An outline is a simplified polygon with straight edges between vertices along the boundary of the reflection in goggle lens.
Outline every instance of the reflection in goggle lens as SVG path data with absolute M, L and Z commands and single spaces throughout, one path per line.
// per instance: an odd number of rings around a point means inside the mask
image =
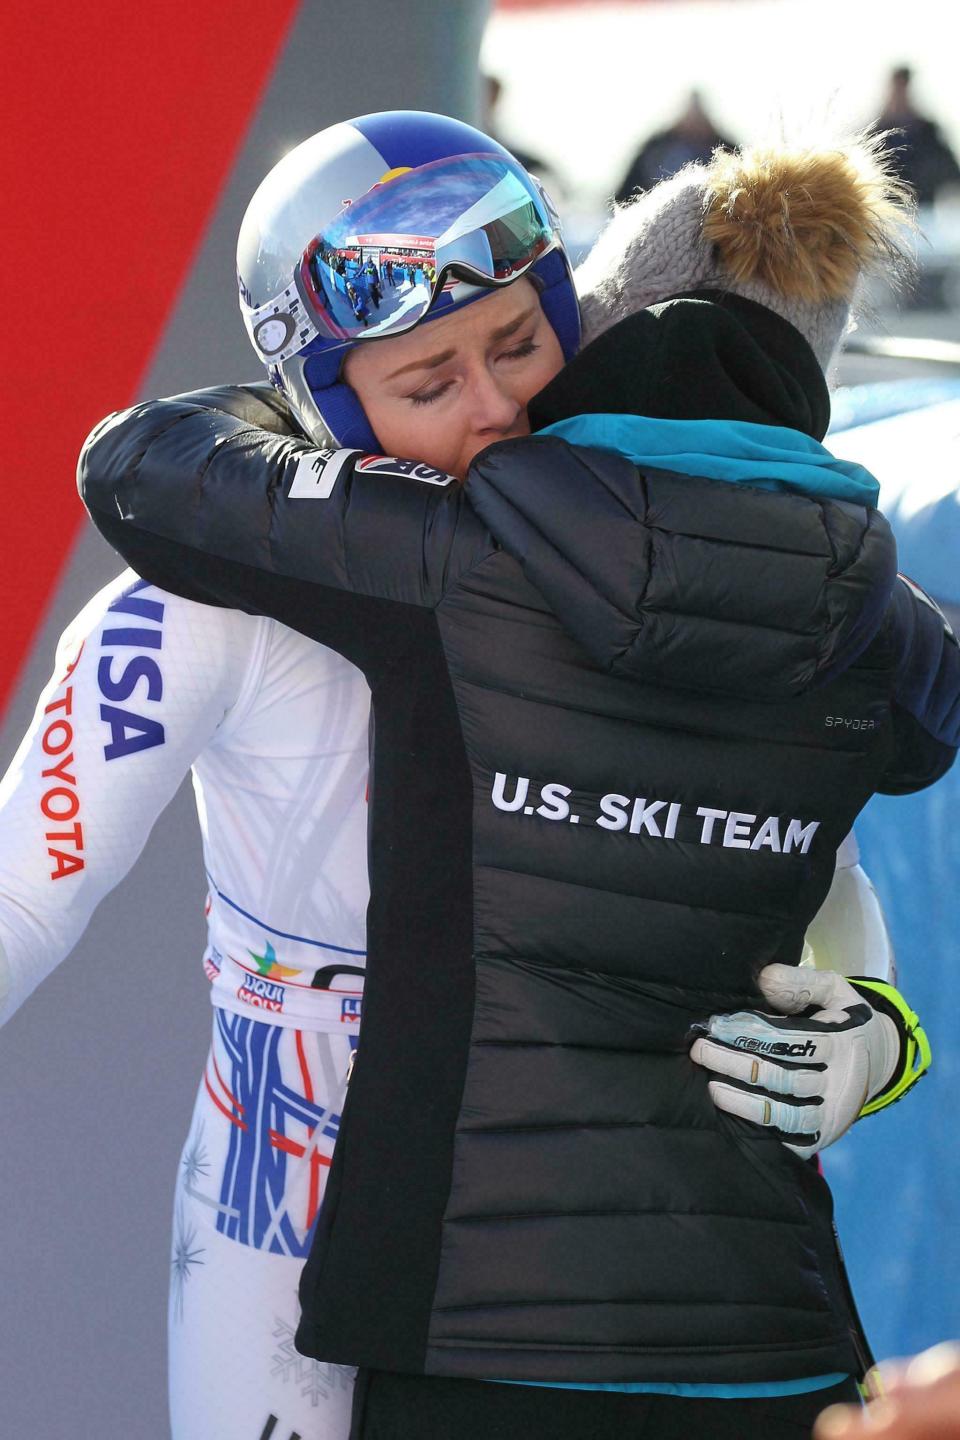
M 245 313 L 249 332 L 265 358 L 279 361 L 299 351 L 317 334 L 338 342 L 402 333 L 416 325 L 431 307 L 444 308 L 453 302 L 449 294 L 460 281 L 496 287 L 515 280 L 560 240 L 557 226 L 541 191 L 519 166 L 498 156 L 475 155 L 434 162 L 380 184 L 345 208 L 308 244 L 293 283 L 269 304 Z

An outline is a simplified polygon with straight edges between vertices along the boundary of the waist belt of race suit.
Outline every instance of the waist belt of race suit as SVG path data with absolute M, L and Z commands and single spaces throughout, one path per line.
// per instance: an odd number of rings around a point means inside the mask
M 216 1007 L 266 1023 L 309 1031 L 356 1034 L 360 1024 L 364 979 L 363 968 L 345 963 L 335 963 L 316 970 L 301 970 L 282 965 L 268 955 L 250 956 L 247 962 L 224 954 L 211 945 L 204 954 L 204 969 L 211 984 L 211 1002 Z

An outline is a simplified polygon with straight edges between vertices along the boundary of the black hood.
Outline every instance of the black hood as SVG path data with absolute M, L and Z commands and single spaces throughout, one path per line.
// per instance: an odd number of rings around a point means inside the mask
M 824 375 L 808 342 L 795 327 L 765 306 L 729 293 L 705 290 L 675 297 L 628 316 L 591 343 L 529 404 L 530 424 L 535 431 L 571 416 L 594 413 L 633 414 L 665 419 L 709 419 L 742 421 L 793 428 L 820 440 L 826 432 L 830 416 L 829 394 Z

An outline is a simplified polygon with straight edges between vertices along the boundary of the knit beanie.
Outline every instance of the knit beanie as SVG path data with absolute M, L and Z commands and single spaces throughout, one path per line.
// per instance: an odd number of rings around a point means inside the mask
M 910 191 L 896 178 L 882 136 L 861 134 L 839 144 L 800 147 L 781 141 L 732 152 L 716 151 L 707 164 L 692 164 L 618 209 L 575 275 L 586 343 L 626 316 L 669 297 L 707 289 L 742 296 L 776 312 L 804 335 L 826 375 L 837 356 L 865 280 L 879 274 L 896 284 L 910 269 L 908 254 L 913 212 Z
M 826 380 L 813 351 L 797 329 L 767 307 L 728 292 L 705 290 L 691 293 L 641 309 L 612 325 L 580 352 L 527 405 L 533 432 L 576 415 L 627 414 L 670 420 L 709 419 L 788 427 L 822 440 L 830 422 L 830 399 Z

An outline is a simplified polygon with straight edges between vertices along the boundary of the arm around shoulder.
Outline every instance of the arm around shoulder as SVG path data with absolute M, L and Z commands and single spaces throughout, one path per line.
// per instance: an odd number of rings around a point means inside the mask
M 336 650 L 371 674 L 401 649 L 459 576 L 496 548 L 454 479 L 413 462 L 318 447 L 293 428 L 281 403 L 257 386 L 196 393 L 138 406 L 107 421 L 91 435 L 80 457 L 79 488 L 96 527 L 141 574 L 186 597 L 271 616 Z

